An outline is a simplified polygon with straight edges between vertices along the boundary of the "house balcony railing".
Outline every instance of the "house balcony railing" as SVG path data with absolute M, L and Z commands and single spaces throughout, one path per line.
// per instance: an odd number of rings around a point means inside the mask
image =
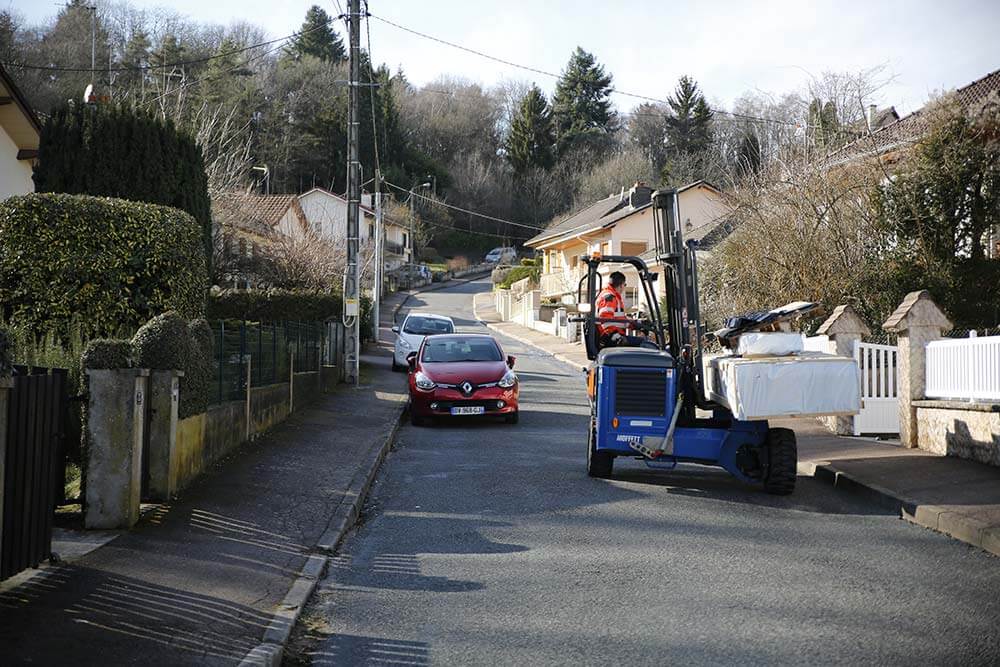
M 396 243 L 388 241 L 385 241 L 383 246 L 386 253 L 402 256 L 405 256 L 405 251 L 406 249 L 404 245 L 400 243 Z
M 580 280 L 586 274 L 581 268 L 562 268 L 550 273 L 543 274 L 540 279 L 540 288 L 543 297 L 555 297 L 575 293 Z

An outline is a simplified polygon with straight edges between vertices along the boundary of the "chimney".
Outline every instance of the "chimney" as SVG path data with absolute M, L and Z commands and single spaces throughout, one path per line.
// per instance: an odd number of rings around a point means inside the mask
M 877 113 L 877 105 L 871 103 L 868 107 L 868 111 L 867 122 L 869 129 L 873 130 L 875 129 L 874 124 Z
M 651 200 L 652 188 L 641 182 L 637 181 L 628 192 L 628 201 L 630 208 L 635 209 L 650 203 Z

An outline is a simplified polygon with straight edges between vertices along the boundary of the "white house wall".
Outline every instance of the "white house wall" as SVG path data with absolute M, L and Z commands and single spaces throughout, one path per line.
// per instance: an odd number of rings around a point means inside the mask
M 4 129 L 0 125 L 0 200 L 13 195 L 19 195 L 34 192 L 34 184 L 32 178 L 31 160 L 17 160 L 18 147 Z

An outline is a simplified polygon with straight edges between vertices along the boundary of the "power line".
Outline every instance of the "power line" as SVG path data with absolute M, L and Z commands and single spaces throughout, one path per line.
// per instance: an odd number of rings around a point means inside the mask
M 560 74 L 513 62 L 452 42 L 412 29 L 376 15 L 368 13 L 370 17 L 409 33 L 490 60 L 518 69 L 557 79 L 561 78 Z M 796 126 L 801 125 L 795 122 L 764 118 L 715 109 L 711 109 L 712 112 L 739 118 L 769 123 L 773 123 Z M 669 104 L 668 100 L 641 94 L 626 91 L 612 87 L 609 92 L 619 95 L 661 104 Z M 430 92 L 445 93 L 445 91 L 428 91 Z
M 414 196 L 430 201 L 437 205 L 462 212 L 474 216 L 509 225 L 530 229 L 536 231 L 545 231 L 546 227 L 515 222 L 481 213 L 446 203 L 435 198 L 420 194 L 387 181 L 383 181 L 389 186 L 403 192 L 407 192 Z
M 268 46 L 298 37 L 326 27 L 342 17 L 337 16 L 319 25 L 278 38 L 196 59 L 156 65 L 124 66 L 109 68 L 80 68 L 49 65 L 45 66 L 7 62 L 0 63 L 6 67 L 44 71 L 83 73 L 100 72 L 136 72 L 181 67 L 189 65 L 199 64 L 241 53 L 254 49 Z
M 473 230 L 467 230 L 436 223 L 422 219 L 421 224 L 432 227 L 462 234 L 471 234 L 493 238 L 506 239 L 509 235 Z M 406 227 L 409 223 L 387 214 L 383 213 L 383 217 L 399 226 Z

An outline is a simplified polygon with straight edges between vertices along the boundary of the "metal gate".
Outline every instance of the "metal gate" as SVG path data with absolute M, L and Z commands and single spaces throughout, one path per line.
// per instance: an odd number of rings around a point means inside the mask
M 854 357 L 860 368 L 862 409 L 859 415 L 854 418 L 854 435 L 869 434 L 899 434 L 898 387 L 898 350 L 897 346 L 858 342 L 854 342 Z
M 15 367 L 14 385 L 9 395 L 4 473 L 2 543 L 0 547 L 0 579 L 5 579 L 29 567 L 35 567 L 51 554 L 52 526 L 56 494 L 56 480 L 62 478 L 63 444 L 67 406 L 67 375 L 64 369 L 34 369 L 30 375 L 24 367 Z

